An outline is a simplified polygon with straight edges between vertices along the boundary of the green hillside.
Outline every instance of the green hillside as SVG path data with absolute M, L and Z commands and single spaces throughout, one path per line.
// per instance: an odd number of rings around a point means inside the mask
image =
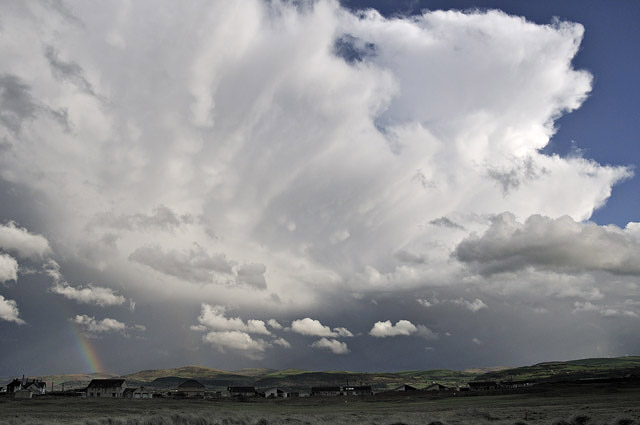
M 146 370 L 122 376 L 131 386 L 142 385 L 163 389 L 175 388 L 186 379 L 196 379 L 210 389 L 222 389 L 228 386 L 255 386 L 259 388 L 280 387 L 292 389 L 307 390 L 313 386 L 370 385 L 377 390 L 393 389 L 403 384 L 411 385 L 417 388 L 423 388 L 434 382 L 449 386 L 459 386 L 471 381 L 495 380 L 499 381 L 520 380 L 557 381 L 607 377 L 623 377 L 627 375 L 640 375 L 640 356 L 613 358 L 595 358 L 558 362 L 546 362 L 524 367 L 510 368 L 499 367 L 470 369 L 460 371 L 443 369 L 427 370 L 415 370 L 396 372 L 375 372 L 367 373 L 344 371 L 328 371 L 316 372 L 297 369 L 278 370 L 257 368 L 228 371 L 198 366 L 188 366 L 170 369 Z M 70 374 L 45 376 L 39 377 L 47 382 L 48 388 L 52 381 L 58 390 L 63 382 L 66 388 L 86 386 L 92 378 L 111 378 L 115 376 L 103 374 Z
M 588 378 L 615 377 L 621 377 L 631 374 L 640 375 L 640 356 L 627 356 L 629 357 L 609 358 L 594 358 L 566 361 L 546 362 L 528 366 L 489 372 L 477 376 L 476 380 L 480 381 L 485 380 L 541 380 L 545 381 L 564 380 L 572 380 Z

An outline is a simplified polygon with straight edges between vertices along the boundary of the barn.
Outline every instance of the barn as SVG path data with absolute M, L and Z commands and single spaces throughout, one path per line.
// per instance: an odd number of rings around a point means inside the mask
M 183 394 L 187 397 L 204 397 L 205 393 L 205 386 L 199 382 L 193 379 L 189 379 L 180 384 L 177 388 L 177 392 Z
M 93 379 L 89 384 L 86 390 L 86 398 L 122 398 L 126 387 L 124 379 Z

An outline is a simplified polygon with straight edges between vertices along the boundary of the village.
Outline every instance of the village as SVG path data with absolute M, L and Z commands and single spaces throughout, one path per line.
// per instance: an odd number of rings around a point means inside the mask
M 17 378 L 0 388 L 0 396 L 27 399 L 46 395 L 85 398 L 86 399 L 147 399 L 168 397 L 173 398 L 198 399 L 238 399 L 242 400 L 254 398 L 275 399 L 310 397 L 369 397 L 379 395 L 390 395 L 404 393 L 424 393 L 452 395 L 463 392 L 482 392 L 500 390 L 512 390 L 531 387 L 536 383 L 532 381 L 472 381 L 460 386 L 446 386 L 436 382 L 429 382 L 423 389 L 406 384 L 391 389 L 385 388 L 376 388 L 370 385 L 313 386 L 305 390 L 291 389 L 275 387 L 269 388 L 257 388 L 253 386 L 228 386 L 224 390 L 210 389 L 195 379 L 187 379 L 172 389 L 160 389 L 153 387 L 127 385 L 126 379 L 92 379 L 86 387 L 80 388 L 63 389 L 54 391 L 53 384 L 48 392 L 46 382 L 37 378 L 23 378 Z

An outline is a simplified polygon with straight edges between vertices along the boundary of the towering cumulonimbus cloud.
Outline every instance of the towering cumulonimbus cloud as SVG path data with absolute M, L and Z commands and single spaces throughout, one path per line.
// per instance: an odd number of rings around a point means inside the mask
M 498 11 L 426 11 L 418 16 L 385 18 L 374 10 L 353 12 L 330 0 L 299 3 L 255 0 L 176 3 L 164 0 L 131 2 L 16 2 L 1 6 L 0 69 L 0 184 L 25 194 L 14 211 L 30 211 L 42 239 L 9 222 L 0 232 L 0 281 L 17 277 L 13 255 L 37 262 L 50 255 L 84 277 L 65 276 L 71 282 L 101 282 L 97 285 L 73 286 L 63 281 L 59 269 L 46 269 L 54 292 L 88 308 L 121 308 L 126 304 L 177 312 L 178 324 L 157 313 L 176 336 L 191 326 L 197 344 L 209 344 L 223 354 L 244 352 L 249 359 L 262 359 L 278 348 L 319 347 L 346 359 L 360 337 L 375 341 L 430 339 L 439 344 L 459 313 L 490 322 L 508 306 L 522 304 L 570 322 L 579 314 L 597 310 L 611 318 L 628 319 L 638 290 L 630 279 L 636 275 L 637 225 L 622 229 L 587 223 L 594 210 L 605 204 L 615 184 L 634 175 L 629 167 L 602 165 L 578 155 L 564 157 L 544 153 L 559 117 L 580 107 L 592 89 L 592 75 L 571 65 L 585 32 L 581 24 L 557 21 L 542 26 Z M 127 327 L 124 321 L 103 322 L 90 310 L 73 322 L 95 331 Z M 2 298 L 3 317 L 18 322 L 16 304 Z M 442 312 L 439 326 L 430 324 L 431 312 Z M 490 344 L 490 335 L 464 335 Z M 378 318 L 403 317 L 396 324 Z M 290 340 L 274 333 L 292 331 Z M 295 344 L 311 335 L 320 339 Z M 239 313 L 227 318 L 227 308 Z

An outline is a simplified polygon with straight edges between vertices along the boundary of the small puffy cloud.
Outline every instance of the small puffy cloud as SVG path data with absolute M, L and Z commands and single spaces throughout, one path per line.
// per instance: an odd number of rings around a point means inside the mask
M 213 331 L 238 331 L 246 333 L 250 333 L 268 335 L 272 334 L 266 327 L 262 320 L 249 320 L 245 323 L 241 318 L 225 318 L 226 307 L 217 305 L 214 306 L 204 303 L 201 306 L 201 312 L 198 321 L 201 326 L 191 328 L 195 330 L 200 330 L 209 329 Z
M 283 327 L 277 320 L 273 319 L 269 319 L 267 323 L 268 325 L 274 329 L 279 330 L 283 328 Z
M 481 300 L 477 298 L 473 301 L 469 301 L 462 298 L 459 298 L 451 301 L 452 303 L 463 307 L 475 313 L 476 312 L 484 308 L 488 308 L 486 304 Z
M 281 338 L 274 339 L 272 342 L 272 344 L 279 345 L 285 348 L 291 348 L 291 344 L 283 338 L 279 337 Z
M 8 251 L 17 253 L 18 256 L 26 258 L 41 258 L 51 253 L 51 249 L 49 243 L 46 238 L 40 235 L 30 233 L 27 229 L 19 227 L 12 221 L 4 225 L 0 225 L 0 248 Z
M 327 349 L 331 350 L 334 354 L 345 354 L 350 353 L 346 343 L 338 341 L 339 340 L 324 338 L 325 337 L 313 342 L 310 347 L 316 348 L 320 348 Z
M 571 273 L 589 271 L 603 271 L 618 275 L 640 275 L 640 242 L 629 232 L 612 225 L 602 226 L 589 222 L 585 223 L 577 222 L 567 216 L 554 219 L 538 215 L 532 215 L 523 223 L 519 223 L 513 214 L 506 212 L 494 217 L 489 228 L 482 236 L 472 235 L 464 240 L 457 246 L 454 255 L 458 260 L 477 268 L 480 273 L 486 275 L 524 270 L 530 267 L 564 273 Z
M 212 331 L 203 336 L 203 341 L 217 347 L 220 352 L 225 352 L 225 349 L 230 349 L 240 351 L 246 356 L 253 359 L 261 359 L 266 348 L 270 347 L 271 344 L 261 339 L 253 339 L 248 333 L 235 330 L 229 331 Z
M 124 323 L 112 318 L 107 318 L 100 320 L 96 320 L 95 317 L 91 317 L 87 315 L 76 315 L 72 321 L 83 330 L 91 334 L 100 333 L 106 333 L 115 332 L 124 334 L 127 328 Z
M 472 342 L 477 345 L 482 345 L 483 343 L 480 339 L 476 338 L 474 338 L 473 337 Z
M 336 336 L 350 337 L 354 335 L 346 328 L 336 328 L 332 330 L 330 327 L 323 325 L 320 321 L 309 318 L 294 320 L 291 325 L 291 331 L 304 335 L 323 337 L 338 337 Z
M 109 288 L 96 286 L 89 284 L 87 286 L 78 288 L 71 286 L 65 283 L 57 283 L 50 288 L 50 291 L 81 303 L 88 304 L 95 304 L 104 307 L 114 305 L 121 305 L 126 302 L 126 298 L 118 294 Z
M 374 337 L 379 338 L 389 337 L 403 335 L 407 336 L 414 333 L 419 329 L 413 324 L 407 320 L 398 320 L 394 326 L 391 321 L 388 320 L 383 322 L 381 321 L 376 322 L 373 327 L 370 331 L 369 334 Z
M 13 300 L 9 300 L 0 295 L 0 319 L 12 322 L 19 324 L 25 324 L 25 321 L 19 318 L 19 311 L 17 307 L 17 303 Z
M 14 258 L 9 255 L 0 253 L 0 283 L 12 280 L 17 280 L 19 267 L 17 262 Z

